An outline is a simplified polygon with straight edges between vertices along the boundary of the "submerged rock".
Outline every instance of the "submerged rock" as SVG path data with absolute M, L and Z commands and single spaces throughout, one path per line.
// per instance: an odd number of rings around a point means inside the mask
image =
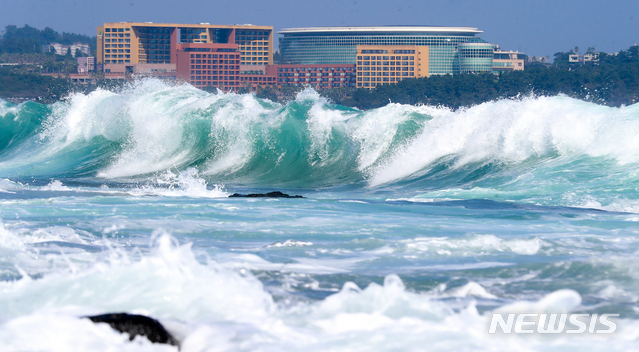
M 146 337 L 150 341 L 154 343 L 161 343 L 179 346 L 177 341 L 164 327 L 160 322 L 152 318 L 146 316 L 123 313 L 112 313 L 108 314 L 85 317 L 96 323 L 107 323 L 114 329 L 122 333 L 128 333 L 131 341 L 138 335 Z
M 271 192 L 264 194 L 259 193 L 257 194 L 248 194 L 244 195 L 244 194 L 235 193 L 229 196 L 230 197 L 236 197 L 257 198 L 265 197 L 268 198 L 304 198 L 303 196 L 299 195 L 291 196 L 287 194 L 283 193 L 279 191 L 273 191 L 275 192 Z

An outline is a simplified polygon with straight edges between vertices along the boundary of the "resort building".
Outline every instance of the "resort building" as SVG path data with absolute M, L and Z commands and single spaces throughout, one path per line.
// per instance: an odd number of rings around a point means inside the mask
M 260 70 L 240 71 L 240 78 L 242 87 L 250 88 L 250 90 L 256 92 L 258 87 L 263 88 L 267 86 L 272 87 L 278 86 L 276 70 L 271 69 L 274 66 L 267 66 L 266 69 L 267 72 Z
M 267 66 L 266 75 L 277 75 L 277 84 L 280 86 L 288 86 L 307 85 L 320 88 L 355 87 L 355 72 L 356 68 L 354 64 L 347 64 L 301 65 L 285 64 L 281 65 Z
M 476 28 L 466 27 L 393 26 L 383 26 L 381 27 L 323 27 L 295 28 L 283 29 L 277 33 L 283 36 L 279 41 L 282 63 L 307 65 L 316 64 L 356 64 L 357 45 L 382 46 L 409 46 L 428 47 L 429 62 L 428 75 L 437 75 L 467 72 L 492 72 L 493 46 L 475 35 L 483 32 Z
M 517 52 L 519 51 L 506 51 L 500 50 L 497 45 L 495 48 L 493 60 L 493 73 L 498 74 L 502 72 L 515 71 L 519 71 L 524 70 L 525 63 L 524 63 L 526 56 L 522 53 Z
M 236 90 L 240 87 L 240 67 L 242 60 L 242 56 L 237 44 L 197 43 L 185 43 L 177 45 L 176 54 L 176 79 L 186 81 L 199 88 L 212 87 L 218 88 L 223 91 Z
M 156 23 L 121 22 L 119 23 L 105 23 L 97 28 L 97 64 L 103 64 L 104 72 L 133 72 L 133 65 L 142 64 L 173 65 L 174 70 L 176 65 L 178 45 L 183 44 L 230 44 L 237 45 L 241 55 L 240 66 L 257 67 L 273 64 L 273 31 L 272 26 L 234 25 L 211 25 L 207 23 L 195 24 L 176 24 Z
M 388 84 L 394 84 L 404 79 L 425 77 L 429 77 L 429 48 L 426 46 L 373 46 L 357 45 L 357 60 L 356 64 L 357 78 L 357 87 L 372 89 L 379 85 Z
M 78 50 L 84 55 L 90 55 L 90 48 L 89 44 L 77 42 L 70 45 L 63 45 L 59 43 L 53 43 L 44 46 L 44 52 L 52 52 L 58 55 L 66 55 L 70 52 L 71 56 L 75 57 Z
M 569 63 L 581 63 L 592 62 L 597 63 L 599 60 L 599 54 L 597 53 L 587 53 L 583 55 L 573 54 L 569 54 Z
M 494 44 L 475 42 L 473 43 L 462 43 L 458 45 L 457 50 L 454 67 L 456 67 L 455 73 L 473 73 L 490 72 L 492 71 L 494 55 Z
M 86 73 L 90 72 L 95 71 L 95 57 L 80 57 L 76 59 L 78 63 L 78 67 L 77 69 L 78 73 Z

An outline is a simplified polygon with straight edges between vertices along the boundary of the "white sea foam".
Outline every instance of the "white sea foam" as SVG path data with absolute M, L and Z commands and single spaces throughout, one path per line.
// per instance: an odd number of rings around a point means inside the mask
M 62 271 L 46 274 L 43 278 L 0 282 L 0 314 L 4 319 L 0 324 L 0 338 L 6 351 L 38 350 L 61 351 L 81 349 L 89 351 L 106 350 L 176 351 L 174 347 L 151 344 L 140 338 L 129 343 L 128 336 L 119 334 L 103 324 L 93 324 L 80 316 L 123 311 L 152 316 L 159 319 L 182 340 L 181 351 L 230 350 L 271 350 L 275 351 L 309 349 L 321 351 L 338 350 L 418 351 L 427 346 L 434 351 L 463 350 L 493 351 L 522 349 L 561 351 L 571 348 L 587 348 L 595 351 L 626 350 L 635 343 L 637 322 L 623 321 L 618 332 L 607 340 L 591 336 L 565 337 L 515 336 L 495 340 L 487 331 L 489 315 L 479 315 L 472 302 L 455 312 L 440 297 L 477 297 L 488 300 L 497 298 L 474 282 L 434 295 L 410 292 L 397 275 L 387 275 L 382 286 L 374 283 L 363 289 L 352 283 L 346 283 L 339 292 L 319 301 L 278 306 L 257 279 L 245 270 L 231 270 L 212 261 L 202 263 L 197 261 L 189 245 L 180 245 L 167 234 L 159 232 L 153 235 L 154 251 L 138 260 L 120 257 L 86 266 L 74 272 Z M 517 302 L 498 308 L 496 312 L 563 312 L 578 309 L 581 303 L 581 296 L 572 290 L 560 290 L 543 297 L 539 301 Z
M 66 186 L 63 185 L 61 181 L 57 180 L 52 180 L 50 183 L 42 187 L 41 190 L 48 191 L 70 191 L 71 189 Z
M 618 212 L 639 213 L 639 201 L 632 199 L 617 199 L 612 201 L 605 205 L 603 205 L 598 201 L 589 197 L 585 197 L 585 199 L 579 205 L 580 207 L 589 208 L 600 209 L 608 211 Z
M 405 246 L 406 250 L 432 253 L 438 255 L 449 256 L 453 255 L 472 256 L 486 254 L 493 252 L 511 252 L 522 255 L 532 255 L 537 254 L 542 247 L 548 245 L 539 238 L 523 239 L 503 239 L 493 235 L 475 235 L 462 238 L 436 237 L 419 237 L 412 239 L 399 241 Z
M 486 289 L 479 284 L 475 282 L 470 282 L 462 286 L 452 288 L 447 290 L 446 284 L 441 284 L 435 289 L 436 296 L 441 297 L 476 297 L 492 299 L 497 299 L 498 297 L 486 291 Z
M 330 142 L 334 129 L 343 135 L 345 132 L 345 122 L 355 114 L 347 112 L 333 109 L 328 106 L 328 101 L 324 98 L 320 98 L 318 94 L 314 91 L 307 89 L 298 95 L 298 100 L 302 101 L 307 100 L 313 100 L 313 105 L 309 111 L 306 121 L 311 139 L 311 144 L 309 154 L 312 163 L 312 158 L 318 158 L 321 164 L 320 165 L 329 161 L 329 156 L 334 157 L 340 157 L 335 155 L 330 155 Z
M 2 222 L 0 220 L 0 247 L 4 250 L 8 249 L 15 250 L 17 249 L 20 250 L 24 248 L 24 242 L 17 236 L 10 231 L 7 230 Z
M 477 161 L 492 160 L 504 163 L 521 162 L 531 157 L 547 155 L 552 152 L 557 152 L 561 155 L 574 155 L 603 156 L 616 159 L 621 164 L 639 161 L 639 125 L 634 117 L 639 107 L 609 108 L 565 97 L 533 97 L 520 100 L 504 100 L 486 103 L 455 112 L 431 109 L 433 118 L 427 122 L 421 135 L 394 154 L 392 158 L 373 172 L 370 182 L 373 186 L 404 178 L 425 169 L 441 158 L 449 156 L 456 156 L 455 168 Z
M 380 162 L 385 162 L 385 154 L 392 152 L 391 147 L 399 130 L 400 125 L 414 119 L 414 116 L 421 116 L 424 118 L 432 116 L 436 113 L 445 113 L 449 111 L 448 109 L 423 106 L 416 107 L 390 103 L 387 105 L 377 109 L 363 112 L 359 119 L 351 124 L 349 134 L 360 146 L 358 158 L 359 168 L 360 171 L 369 171 L 369 168 Z M 403 141 L 403 143 L 409 143 L 409 141 Z
M 634 303 L 639 302 L 639 295 L 628 291 L 613 284 L 610 281 L 607 286 L 598 292 L 597 296 L 604 299 L 609 300 L 614 300 L 618 302 L 630 303 Z
M 12 276 L 18 273 L 26 279 L 31 275 L 41 275 L 56 272 L 63 268 L 74 271 L 88 263 L 92 263 L 96 260 L 95 256 L 87 252 L 85 248 L 98 248 L 103 245 L 100 240 L 96 240 L 93 235 L 85 231 L 77 231 L 71 228 L 63 226 L 50 226 L 33 230 L 26 228 L 24 223 L 6 225 L 0 221 L 0 273 L 8 273 Z M 79 250 L 78 246 L 83 248 Z
M 0 192 L 5 193 L 11 193 L 15 194 L 15 191 L 19 190 L 23 188 L 23 184 L 17 183 L 7 179 L 0 179 Z
M 519 301 L 503 306 L 496 310 L 496 312 L 521 313 L 564 313 L 573 311 L 581 305 L 582 301 L 582 297 L 576 291 L 568 289 L 563 289 L 550 293 L 538 301 L 534 302 L 524 301 Z
M 253 133 L 266 139 L 269 128 L 274 128 L 280 124 L 282 116 L 273 111 L 266 108 L 251 94 L 243 95 L 227 94 L 224 99 L 224 105 L 219 108 L 211 118 L 211 133 L 210 137 L 215 143 L 215 153 L 208 162 L 205 172 L 207 174 L 230 173 L 238 170 L 246 164 L 255 152 L 254 147 L 256 137 Z M 259 125 L 260 129 L 256 130 Z
M 336 259 L 332 260 L 309 258 L 297 258 L 293 261 L 285 263 L 270 262 L 254 254 L 243 253 L 245 254 L 220 254 L 213 257 L 222 267 L 240 270 L 269 270 L 285 272 L 307 273 L 318 274 L 326 274 L 345 273 L 359 261 L 363 259 Z
M 415 107 L 396 104 L 389 104 L 383 107 L 368 111 L 339 110 L 329 106 L 327 100 L 319 97 L 313 90 L 306 90 L 300 94 L 304 97 L 297 100 L 302 101 L 312 101 L 314 106 L 308 111 L 307 126 L 311 139 L 310 158 L 317 157 L 324 165 L 330 159 L 338 159 L 343 156 L 335 153 L 344 153 L 348 150 L 331 150 L 331 140 L 334 134 L 347 137 L 359 149 L 357 159 L 359 171 L 365 171 L 380 161 L 391 150 L 392 144 L 396 137 L 401 124 L 414 119 L 415 114 L 425 117 L 436 111 L 449 111 L 444 109 L 429 107 Z
M 265 246 L 269 248 L 274 247 L 295 247 L 310 246 L 314 244 L 311 242 L 303 241 L 287 240 L 283 242 L 279 241 Z
M 20 351 L 50 351 L 54 352 L 79 351 L 119 351 L 178 352 L 176 347 L 160 344 L 153 344 L 147 339 L 138 337 L 133 341 L 129 341 L 128 335 L 119 333 L 106 324 L 95 324 L 88 319 L 80 319 L 76 316 L 70 314 L 58 313 L 38 312 L 9 321 L 0 327 L 0 338 L 3 342 L 3 351 L 7 352 Z
M 169 169 L 155 179 L 156 186 L 150 185 L 143 186 L 126 191 L 127 193 L 138 196 L 149 195 L 158 195 L 170 197 L 223 198 L 228 197 L 228 193 L 224 189 L 223 185 L 214 185 L 212 189 L 208 189 L 207 182 L 199 176 L 198 170 L 194 168 L 188 168 L 184 171 L 179 171 L 175 174 Z
M 182 86 L 173 87 L 156 80 L 143 80 L 129 91 L 119 96 L 123 104 L 120 113 L 126 117 L 124 123 L 129 126 L 124 150 L 118 156 L 116 161 L 106 169 L 100 172 L 99 176 L 108 178 L 129 176 L 161 171 L 176 165 L 180 165 L 188 160 L 192 152 L 191 147 L 195 140 L 187 134 L 186 128 L 188 119 L 197 117 L 188 116 L 200 109 L 206 108 L 219 99 L 214 95 L 209 95 L 192 87 Z
M 222 319 L 226 317 L 236 317 L 241 321 L 243 316 L 262 316 L 273 307 L 269 296 L 262 293 L 261 284 L 255 279 L 242 277 L 230 271 L 224 271 L 212 263 L 210 266 L 199 264 L 194 258 L 189 245 L 177 246 L 174 239 L 159 233 L 153 238 L 157 245 L 153 255 L 133 263 L 127 258 L 115 260 L 82 270 L 75 274 L 53 273 L 39 280 L 19 282 L 1 282 L 4 293 L 0 300 L 14 304 L 4 304 L 0 310 L 5 318 L 16 317 L 53 306 L 65 307 L 70 305 L 92 307 L 109 311 L 143 309 L 159 317 L 171 317 L 184 320 L 203 319 Z M 225 310 L 225 304 L 237 305 L 234 310 Z M 42 290 L 46 290 L 49 294 L 41 295 Z
M 9 106 L 11 104 L 7 101 L 0 99 L 0 117 L 2 117 L 10 113 L 14 115 L 18 113 L 20 109 L 20 105 Z
M 0 239 L 0 247 L 2 247 L 27 251 L 26 245 L 47 242 L 60 242 L 82 244 L 88 244 L 87 239 L 94 240 L 91 234 L 84 231 L 77 231 L 69 227 L 61 226 L 52 226 L 30 230 L 21 227 L 6 229 L 6 227 L 0 220 L 0 234 L 2 235 Z

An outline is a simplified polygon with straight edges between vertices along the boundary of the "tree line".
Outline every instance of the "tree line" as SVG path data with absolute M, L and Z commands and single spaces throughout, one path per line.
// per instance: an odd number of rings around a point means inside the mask
M 17 69 L 12 67 L 0 67 L 0 97 L 9 98 L 27 98 L 40 100 L 47 103 L 52 103 L 65 97 L 74 89 L 73 85 L 69 80 L 61 78 L 56 78 L 48 76 Z
M 38 54 L 43 53 L 43 47 L 53 42 L 68 45 L 78 42 L 89 44 L 91 51 L 97 50 L 97 38 L 79 34 L 63 32 L 61 34 L 47 26 L 43 31 L 25 24 L 22 28 L 13 25 L 7 25 L 0 39 L 0 54 L 4 53 L 13 54 Z

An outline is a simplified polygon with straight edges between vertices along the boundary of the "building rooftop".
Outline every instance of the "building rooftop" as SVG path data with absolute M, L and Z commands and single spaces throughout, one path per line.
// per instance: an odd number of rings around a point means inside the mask
M 213 27 L 218 28 L 240 28 L 263 29 L 272 29 L 272 26 L 263 26 L 248 24 L 224 25 L 220 25 L 216 24 L 212 25 L 208 23 L 191 24 L 165 23 L 141 22 L 105 22 L 104 25 L 107 26 L 111 25 L 112 26 L 130 25 L 131 26 L 156 27 L 180 27 L 203 28 L 209 28 Z
M 408 32 L 431 33 L 435 34 L 444 33 L 467 34 L 473 34 L 482 33 L 484 32 L 472 27 L 450 27 L 428 26 L 351 26 L 347 27 L 315 27 L 293 28 L 285 28 L 276 33 L 286 35 L 286 34 L 325 33 L 368 33 L 372 32 L 381 33 L 403 33 Z
M 494 53 L 507 53 L 518 54 L 522 54 L 524 53 L 520 53 L 517 49 L 517 51 L 509 50 L 495 49 Z

